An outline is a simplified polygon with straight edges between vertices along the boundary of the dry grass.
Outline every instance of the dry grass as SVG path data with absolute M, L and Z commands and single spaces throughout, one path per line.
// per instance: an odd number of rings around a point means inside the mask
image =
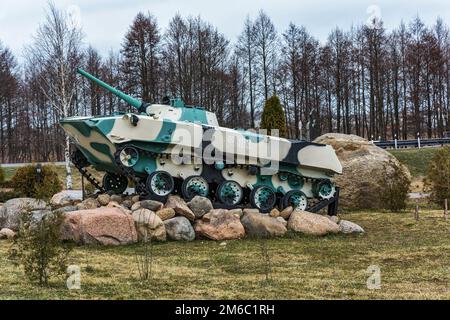
M 135 246 L 117 247 L 78 247 L 71 253 L 71 263 L 81 265 L 81 290 L 68 291 L 64 279 L 54 279 L 49 288 L 42 288 L 28 283 L 24 277 L 22 270 L 16 268 L 5 258 L 0 259 L 0 299 L 7 299 L 229 299 L 417 299 L 450 299 L 450 221 L 443 220 L 441 211 L 421 212 L 419 221 L 415 221 L 412 213 L 372 213 L 363 212 L 347 214 L 345 218 L 360 224 L 366 229 L 367 233 L 361 236 L 352 236 L 339 235 L 316 238 L 290 234 L 286 238 L 272 239 L 267 242 L 271 257 L 272 269 L 271 281 L 266 284 L 258 240 L 228 241 L 226 246 L 220 246 L 218 242 L 208 241 L 197 241 L 189 243 L 170 242 L 154 245 L 154 275 L 152 280 L 146 283 L 139 282 L 137 268 L 133 262 Z M 378 265 L 381 269 L 381 290 L 370 290 L 366 288 L 367 268 L 371 265 Z M 6 257 L 8 242 L 0 241 L 0 256 Z

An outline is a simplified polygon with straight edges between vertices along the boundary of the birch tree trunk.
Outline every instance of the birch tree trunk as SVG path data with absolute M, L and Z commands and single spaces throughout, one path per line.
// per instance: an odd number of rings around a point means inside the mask
M 66 188 L 69 190 L 71 190 L 73 186 L 72 183 L 72 174 L 70 164 L 70 140 L 68 135 L 66 133 L 65 138 L 65 147 L 64 154 L 65 158 L 66 176 Z

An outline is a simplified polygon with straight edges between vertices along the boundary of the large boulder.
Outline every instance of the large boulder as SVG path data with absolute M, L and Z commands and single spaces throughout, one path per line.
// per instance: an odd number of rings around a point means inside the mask
M 357 234 L 365 232 L 363 228 L 355 223 L 345 220 L 340 220 L 338 224 L 339 226 L 339 230 L 341 233 L 348 234 L 352 234 L 357 233 Z
M 290 216 L 288 223 L 288 228 L 294 231 L 310 235 L 319 235 L 317 236 L 325 235 L 331 233 L 337 233 L 339 230 L 339 226 L 328 218 L 319 214 L 312 213 L 298 210 L 294 210 Z
M 160 217 L 156 215 L 153 211 L 148 209 L 142 208 L 133 212 L 132 214 L 138 234 L 139 240 L 147 240 L 166 241 L 166 230 L 163 222 Z
M 182 198 L 176 195 L 169 195 L 169 196 L 165 205 L 166 208 L 173 208 L 176 213 L 177 214 L 185 217 L 191 221 L 195 221 L 195 215 Z
M 53 196 L 50 201 L 50 204 L 55 207 L 62 207 L 72 205 L 76 202 L 82 201 L 82 191 L 80 190 L 65 190 L 53 195 Z
M 204 215 L 213 209 L 213 206 L 211 200 L 205 197 L 197 196 L 195 196 L 188 204 L 188 206 L 192 211 L 197 219 L 201 218 Z
M 11 199 L 4 203 L 4 204 L 0 209 L 0 228 L 7 228 L 16 231 L 19 229 L 20 221 L 20 217 L 23 213 L 28 212 L 32 212 L 38 210 L 45 210 L 47 207 L 47 203 L 44 201 L 31 198 L 14 198 L 16 199 Z
M 188 219 L 182 216 L 178 216 L 164 221 L 165 228 L 169 239 L 177 241 L 191 241 L 195 239 L 195 232 L 191 224 Z
M 251 237 L 264 238 L 282 236 L 286 233 L 287 229 L 283 223 L 275 218 L 260 213 L 252 212 L 243 213 L 244 215 L 241 220 L 247 234 Z
M 118 245 L 123 245 L 137 242 L 137 234 L 133 217 L 118 208 L 113 208 L 101 207 L 101 208 L 82 210 L 65 213 L 62 229 L 62 239 L 73 241 L 78 244 Z
M 245 230 L 240 220 L 240 217 L 238 213 L 234 213 L 230 211 L 222 209 L 215 209 L 217 210 L 212 210 L 206 215 L 205 219 L 199 220 L 196 221 L 195 228 L 196 233 L 207 238 L 214 240 L 224 240 L 239 239 L 245 237 Z
M 385 150 L 378 147 L 372 143 L 365 139 L 355 135 L 349 135 L 334 133 L 329 133 L 319 137 L 313 142 L 331 145 L 335 150 L 338 157 L 343 167 L 343 175 L 336 175 L 334 179 L 337 185 L 341 188 L 340 195 L 339 205 L 345 208 L 384 208 L 380 195 L 383 188 L 380 181 L 380 176 L 384 175 L 389 177 L 396 166 L 401 167 L 401 174 L 406 176 L 409 180 L 410 176 L 409 170 L 403 165 L 391 154 Z

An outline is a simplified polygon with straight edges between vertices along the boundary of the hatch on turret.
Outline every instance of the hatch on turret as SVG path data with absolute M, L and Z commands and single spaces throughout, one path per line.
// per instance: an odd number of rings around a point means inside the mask
M 175 121 L 182 121 L 216 127 L 218 124 L 217 118 L 215 114 L 207 111 L 203 108 L 194 106 L 189 106 L 185 105 L 181 99 L 170 99 L 170 105 L 158 104 L 152 104 L 147 106 L 146 111 L 147 115 L 152 117 L 155 119 Z

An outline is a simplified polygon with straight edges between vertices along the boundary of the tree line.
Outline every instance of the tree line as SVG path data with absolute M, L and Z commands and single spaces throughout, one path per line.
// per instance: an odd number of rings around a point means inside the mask
M 284 110 L 286 125 L 286 137 L 294 139 L 312 139 L 323 133 L 332 132 L 355 134 L 370 139 L 415 138 L 418 133 L 422 137 L 442 137 L 450 128 L 450 34 L 448 26 L 440 19 L 428 27 L 418 16 L 408 23 L 401 22 L 392 32 L 385 29 L 382 21 L 374 19 L 371 23 L 353 27 L 349 30 L 333 29 L 326 42 L 322 44 L 302 26 L 292 23 L 283 32 L 277 31 L 268 14 L 261 10 L 254 20 L 248 18 L 243 22 L 242 33 L 232 42 L 212 24 L 199 17 L 174 16 L 165 30 L 161 30 L 155 17 L 150 13 L 138 13 L 125 33 L 120 50 L 103 57 L 94 47 L 85 45 L 83 32 L 69 16 L 50 3 L 45 21 L 36 31 L 33 40 L 24 50 L 24 59 L 20 64 L 9 48 L 0 42 L 0 156 L 2 162 L 56 161 L 67 158 L 70 145 L 57 121 L 62 117 L 73 115 L 85 116 L 110 114 L 117 111 L 133 111 L 117 97 L 75 74 L 78 66 L 111 85 L 145 102 L 158 103 L 166 96 L 180 97 L 188 104 L 202 106 L 217 114 L 220 125 L 247 129 L 259 127 L 263 104 L 272 96 L 278 96 Z

